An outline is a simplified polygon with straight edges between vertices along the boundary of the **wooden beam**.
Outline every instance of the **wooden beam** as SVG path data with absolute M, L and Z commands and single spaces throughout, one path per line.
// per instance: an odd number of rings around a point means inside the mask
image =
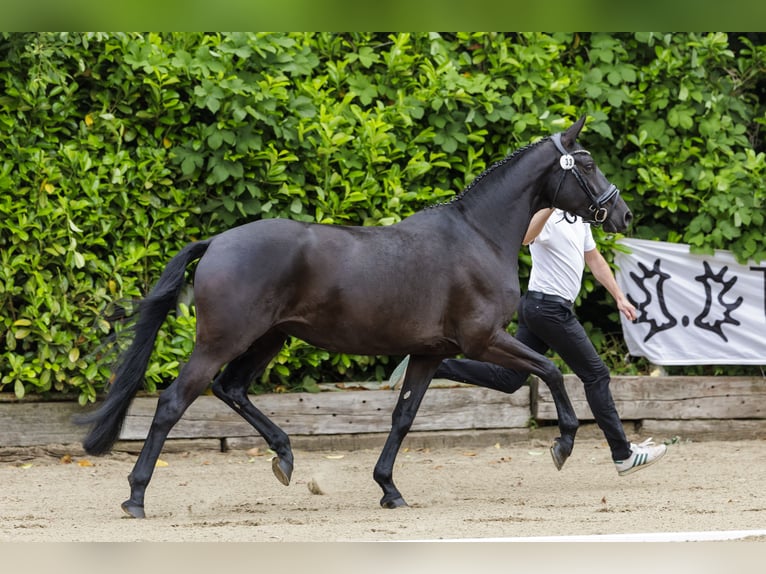
M 766 379 L 733 377 L 613 377 L 611 387 L 621 419 L 643 424 L 642 434 L 651 433 L 684 434 L 763 436 L 766 425 Z M 555 421 L 557 417 L 547 386 L 534 379 L 530 386 L 509 395 L 481 388 L 462 385 L 449 387 L 442 380 L 427 391 L 412 430 L 418 432 L 526 429 L 531 418 L 542 423 Z M 349 390 L 310 393 L 266 394 L 251 397 L 256 406 L 292 436 L 317 437 L 387 433 L 390 429 L 392 412 L 399 393 L 393 390 Z M 74 401 L 47 402 L 37 399 L 18 401 L 7 392 L 0 396 L 0 447 L 17 447 L 79 443 L 88 429 L 73 424 L 72 417 L 85 411 Z M 172 439 L 232 440 L 257 436 L 255 430 L 224 404 L 212 396 L 201 396 L 189 409 L 170 433 Z M 120 436 L 121 441 L 141 441 L 147 436 L 158 398 L 142 396 L 133 400 Z M 583 422 L 592 421 L 592 415 L 586 401 L 582 383 L 574 376 L 566 375 L 565 383 L 578 417 Z
M 766 435 L 766 419 L 727 419 L 719 420 L 715 419 L 695 420 L 663 420 L 642 420 L 640 427 L 642 436 L 665 437 L 678 436 L 682 439 L 707 440 L 729 440 L 764 439 Z
M 745 377 L 646 377 L 614 376 L 611 382 L 610 387 L 619 415 L 625 420 L 661 419 L 766 419 L 766 379 Z M 594 420 L 585 398 L 584 385 L 575 375 L 565 375 L 565 385 L 579 420 Z M 533 413 L 537 420 L 556 420 L 557 416 L 550 392 L 545 384 L 539 382 Z
M 52 444 L 63 444 L 81 441 L 87 431 L 84 427 L 76 425 L 71 421 L 73 417 L 84 412 L 77 402 L 10 402 L 0 401 L 0 446 L 30 446 Z
M 290 435 L 316 435 L 388 432 L 391 425 L 391 417 L 399 392 L 392 390 L 362 391 L 314 392 L 258 395 L 251 397 L 254 405 Z M 428 390 L 413 425 L 412 431 L 522 428 L 528 425 L 530 417 L 530 404 L 529 389 L 525 388 L 511 395 L 474 387 L 457 387 Z M 195 401 L 170 433 L 170 438 L 239 437 L 256 435 L 256 431 L 238 415 L 214 396 L 202 396 Z M 133 401 L 120 436 L 124 440 L 144 439 L 148 431 L 157 403 L 157 398 L 138 398 Z

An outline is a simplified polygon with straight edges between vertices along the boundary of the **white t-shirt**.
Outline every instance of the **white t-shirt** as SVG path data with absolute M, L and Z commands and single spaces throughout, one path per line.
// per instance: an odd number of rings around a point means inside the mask
M 556 209 L 547 221 L 542 231 L 530 245 L 532 265 L 528 289 L 562 297 L 573 302 L 580 292 L 585 263 L 584 253 L 597 247 L 593 238 L 590 225 L 577 216 L 575 223 L 569 223 L 564 217 L 564 211 Z

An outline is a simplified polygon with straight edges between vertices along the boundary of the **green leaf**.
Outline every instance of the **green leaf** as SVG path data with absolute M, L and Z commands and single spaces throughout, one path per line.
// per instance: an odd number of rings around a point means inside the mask
M 209 135 L 207 139 L 208 144 L 213 150 L 219 149 L 223 142 L 223 135 L 221 131 L 215 131 Z
M 79 252 L 74 250 L 73 255 L 73 259 L 75 267 L 80 268 L 84 267 L 85 265 L 85 260 L 83 255 Z
M 360 48 L 358 55 L 359 60 L 365 68 L 368 68 L 374 64 L 380 61 L 380 58 L 376 51 L 370 46 L 364 46 Z
M 368 78 L 360 74 L 356 74 L 351 78 L 349 80 L 349 86 L 352 92 L 356 94 L 359 98 L 361 103 L 364 105 L 370 104 L 374 98 L 378 96 L 378 91 L 374 84 L 370 82 Z

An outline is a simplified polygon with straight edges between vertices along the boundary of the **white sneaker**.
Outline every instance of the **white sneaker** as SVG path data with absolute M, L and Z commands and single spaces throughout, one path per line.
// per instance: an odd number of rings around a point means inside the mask
M 392 373 L 389 379 L 388 385 L 392 389 L 400 389 L 403 383 L 406 373 L 407 368 L 409 361 L 410 355 L 407 355 L 397 366 Z
M 656 462 L 666 453 L 667 448 L 665 444 L 655 445 L 650 438 L 637 445 L 631 444 L 632 453 L 630 457 L 622 461 L 614 461 L 619 475 L 621 476 L 629 474 L 647 467 Z

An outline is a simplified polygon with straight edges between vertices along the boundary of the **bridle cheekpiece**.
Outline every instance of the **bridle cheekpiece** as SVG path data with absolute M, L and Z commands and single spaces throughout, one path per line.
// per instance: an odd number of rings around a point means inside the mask
M 561 155 L 559 159 L 559 163 L 562 170 L 562 175 L 553 198 L 554 203 L 567 174 L 571 172 L 574 176 L 583 190 L 592 202 L 589 208 L 592 214 L 592 218 L 587 219 L 583 218 L 586 222 L 598 225 L 602 224 L 609 216 L 607 205 L 616 199 L 619 195 L 620 191 L 615 185 L 610 183 L 609 187 L 600 197 L 595 194 L 586 180 L 577 168 L 574 156 L 576 154 L 591 154 L 586 150 L 576 150 L 569 152 L 566 150 L 561 142 L 561 133 L 555 133 L 551 138 L 554 144 Z

